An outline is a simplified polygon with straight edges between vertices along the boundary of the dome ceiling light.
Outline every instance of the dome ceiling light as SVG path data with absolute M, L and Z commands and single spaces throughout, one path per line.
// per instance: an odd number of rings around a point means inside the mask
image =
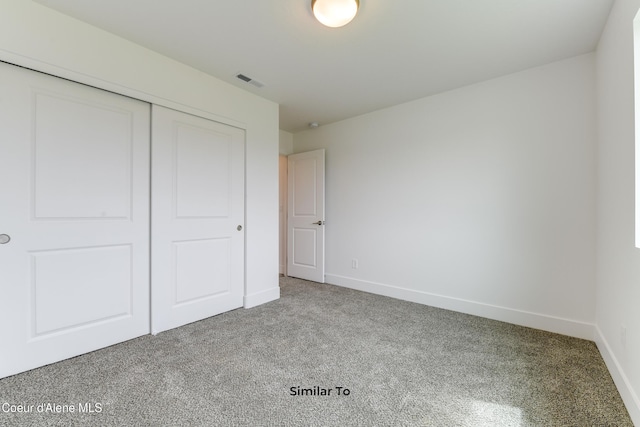
M 311 3 L 312 10 L 314 15 L 319 22 L 326 26 L 334 28 L 341 27 L 351 22 L 356 15 L 359 7 L 359 0 L 312 0 Z

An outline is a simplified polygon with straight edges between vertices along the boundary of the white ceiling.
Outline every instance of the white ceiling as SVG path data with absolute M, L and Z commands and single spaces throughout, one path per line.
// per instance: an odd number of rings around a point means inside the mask
M 322 125 L 462 86 L 592 51 L 596 46 L 614 0 L 360 0 L 360 10 L 354 21 L 342 28 L 333 29 L 322 26 L 312 16 L 309 0 L 34 0 L 39 3 L 111 32 L 280 104 L 280 128 L 290 132 L 306 129 L 309 122 L 317 121 Z M 266 85 L 259 89 L 235 78 L 240 72 Z

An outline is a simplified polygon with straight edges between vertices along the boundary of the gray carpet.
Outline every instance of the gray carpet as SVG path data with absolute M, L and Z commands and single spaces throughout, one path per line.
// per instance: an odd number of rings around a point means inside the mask
M 0 405 L 9 410 L 8 404 L 31 406 L 33 413 L 8 413 L 0 407 L 0 426 L 92 425 L 109 426 L 557 426 L 629 426 L 633 425 L 594 343 L 586 341 L 328 285 L 322 285 L 289 278 L 281 278 L 282 299 L 248 310 L 240 309 L 154 336 L 147 336 L 15 376 L 0 380 Z M 55 409 L 72 409 L 76 412 L 54 413 Z

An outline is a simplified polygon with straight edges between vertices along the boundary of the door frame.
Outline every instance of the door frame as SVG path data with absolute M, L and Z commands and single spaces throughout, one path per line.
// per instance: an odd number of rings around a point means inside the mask
M 279 216 L 280 221 L 279 244 L 279 260 L 280 274 L 286 277 L 288 274 L 287 268 L 288 262 L 287 256 L 288 250 L 287 241 L 288 237 L 287 233 L 288 229 L 288 155 L 283 154 L 279 154 Z

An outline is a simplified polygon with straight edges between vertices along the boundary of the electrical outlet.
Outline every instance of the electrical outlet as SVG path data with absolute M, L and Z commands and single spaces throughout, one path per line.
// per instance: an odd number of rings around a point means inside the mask
M 352 269 L 358 269 L 358 259 L 352 259 Z
M 623 349 L 626 349 L 627 341 L 627 330 L 626 325 L 622 324 L 620 328 L 620 334 L 621 342 Z

